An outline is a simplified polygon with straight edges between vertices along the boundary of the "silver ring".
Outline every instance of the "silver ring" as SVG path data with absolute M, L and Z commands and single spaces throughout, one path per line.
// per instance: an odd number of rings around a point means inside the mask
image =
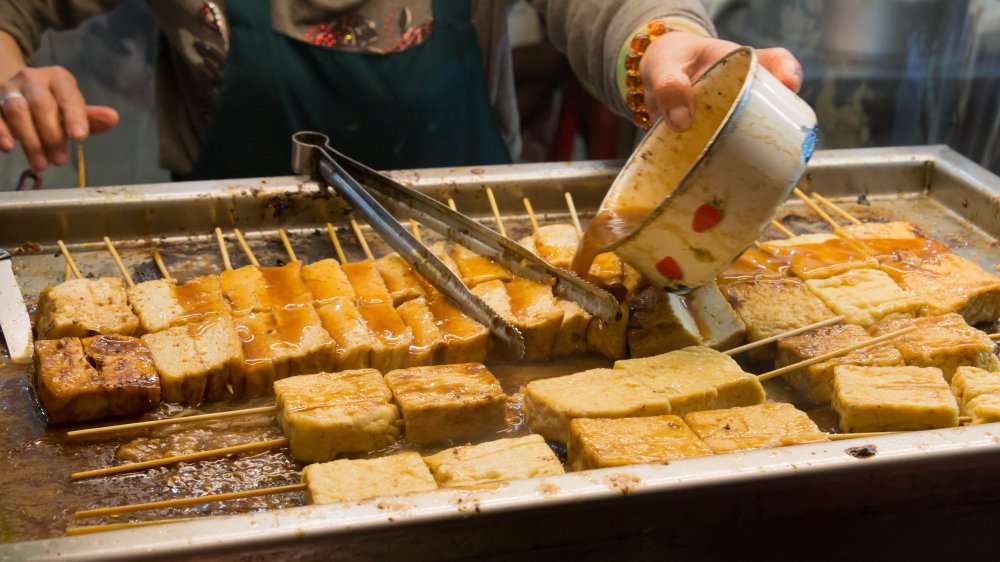
M 18 91 L 10 91 L 2 96 L 0 99 L 0 106 L 5 105 L 9 101 L 13 99 L 20 98 L 24 99 L 24 95 Z

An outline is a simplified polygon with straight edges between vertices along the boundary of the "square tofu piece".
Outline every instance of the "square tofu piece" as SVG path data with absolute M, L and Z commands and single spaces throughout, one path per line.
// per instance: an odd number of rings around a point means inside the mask
M 271 392 L 274 381 L 288 376 L 289 360 L 279 334 L 274 316 L 271 312 L 261 312 L 233 318 L 234 329 L 241 343 L 243 354 L 243 360 L 241 368 L 234 372 L 230 380 L 235 396 L 259 396 Z
M 425 291 L 419 275 L 410 268 L 403 258 L 396 254 L 390 254 L 375 260 L 375 264 L 389 292 L 395 307 L 413 298 L 425 296 Z
M 964 317 L 969 324 L 991 322 L 1000 317 L 1000 277 L 985 271 L 976 263 L 955 254 L 945 254 L 921 262 L 915 266 L 908 266 L 904 264 L 884 264 L 883 268 L 905 288 L 917 294 L 926 300 L 931 314 L 941 314 L 956 312 Z
M 264 279 L 267 291 L 269 308 L 274 310 L 304 306 L 312 303 L 313 298 L 302 278 L 302 263 L 298 261 L 292 261 L 284 265 L 276 267 L 260 267 L 260 272 Z
M 506 426 L 505 413 L 506 397 L 498 381 L 484 365 L 475 363 L 422 367 L 396 370 L 387 374 L 385 380 L 402 412 L 405 425 L 405 437 L 407 441 L 420 445 L 426 445 L 467 440 L 497 432 Z
M 141 343 L 139 339 L 120 335 L 102 335 L 82 341 L 77 338 L 65 338 L 54 340 L 40 340 L 35 342 L 35 388 L 46 415 L 51 423 L 79 422 L 111 417 L 135 415 L 153 408 L 161 401 L 159 380 L 148 350 Z
M 347 298 L 354 302 L 358 296 L 340 265 L 336 260 L 328 258 L 303 266 L 301 271 L 302 279 L 318 307 L 338 298 Z
M 538 435 L 529 435 L 522 437 L 496 440 L 480 444 L 455 447 L 424 458 L 438 485 L 444 487 L 474 486 L 491 482 L 540 477 L 563 474 L 565 468 L 542 437 Z
M 689 413 L 684 419 L 691 428 L 713 452 L 718 453 L 827 441 L 828 437 L 807 414 L 786 403 L 768 403 L 753 406 Z
M 622 304 L 621 313 L 617 319 L 606 321 L 593 317 L 587 329 L 586 344 L 588 351 L 610 359 L 619 359 L 627 356 L 627 333 L 630 315 L 627 304 Z
M 890 341 L 866 348 L 859 349 L 844 355 L 805 367 L 784 375 L 784 379 L 800 392 L 805 398 L 814 403 L 829 403 L 833 395 L 834 368 L 839 365 L 876 366 L 901 366 L 905 364 L 903 357 Z M 871 339 L 868 333 L 862 327 L 852 324 L 840 324 L 812 330 L 796 336 L 789 337 L 779 341 L 776 367 L 783 367 L 795 363 Z
M 746 326 L 746 339 L 752 342 L 764 339 L 834 317 L 835 316 L 825 304 L 809 291 L 804 283 L 796 278 L 768 278 L 758 277 L 739 280 L 722 285 L 722 289 L 730 303 Z M 774 357 L 775 345 L 771 344 L 751 351 L 753 358 L 764 359 Z
M 723 295 L 714 281 L 683 295 L 671 294 L 655 287 L 648 287 L 629 302 L 632 327 L 629 331 L 629 347 L 632 357 L 646 357 L 693 345 L 701 345 L 715 349 L 728 349 L 742 343 L 746 330 L 746 326 Z
M 302 481 L 307 485 L 311 503 L 320 504 L 363 500 L 381 496 L 390 496 L 430 491 L 437 489 L 437 483 L 418 453 L 402 453 L 379 458 L 352 460 L 345 459 L 308 465 L 302 471 Z
M 1000 372 L 992 372 L 972 367 L 959 367 L 951 381 L 952 390 L 956 397 L 963 412 L 972 418 L 971 424 L 1000 422 Z
M 833 408 L 840 416 L 840 430 L 846 432 L 906 431 L 951 427 L 958 426 L 958 409 L 956 401 L 940 369 L 933 367 L 863 367 L 844 365 L 835 367 Z
M 570 424 L 570 435 L 567 447 L 568 460 L 567 465 L 570 470 L 574 471 L 648 463 L 663 463 L 678 459 L 712 454 L 712 450 L 696 435 L 680 417 L 672 415 L 647 417 L 612 419 L 574 419 Z
M 498 280 L 487 281 L 471 288 L 471 292 L 475 295 L 479 297 L 501 317 L 516 327 L 516 320 L 511 307 L 510 297 L 503 282 Z M 492 356 L 495 342 L 491 339 L 489 342 L 489 351 Z M 525 343 L 527 347 L 527 337 Z
M 521 331 L 525 341 L 525 360 L 543 361 L 549 359 L 557 336 L 562 325 L 563 311 L 558 305 L 550 287 L 529 280 L 518 278 L 505 284 L 513 316 L 512 323 Z
M 373 260 L 364 260 L 358 262 L 346 263 L 341 266 L 343 271 L 357 295 L 358 302 L 371 303 L 383 303 L 392 304 L 392 298 Z
M 292 455 L 299 462 L 326 462 L 343 453 L 376 451 L 393 444 L 399 436 L 399 411 L 391 401 L 392 394 L 379 373 L 372 368 L 334 373 L 321 373 L 287 378 L 274 382 L 274 388 L 278 410 L 278 422 L 288 440 Z
M 358 306 L 358 310 L 373 337 L 373 345 L 370 357 L 370 366 L 384 373 L 402 367 L 408 359 L 409 351 L 413 341 L 413 333 L 410 327 L 405 324 L 396 310 L 388 303 L 370 303 L 360 302 Z
M 922 314 L 927 304 L 924 299 L 911 291 L 900 288 L 887 274 L 879 270 L 869 269 L 860 269 L 823 279 L 807 279 L 805 285 L 834 312 L 845 317 L 847 322 L 867 327 L 884 318 L 898 316 L 908 317 Z
M 421 297 L 406 302 L 396 307 L 402 321 L 412 330 L 413 340 L 404 367 L 411 367 L 434 364 L 444 341 L 443 337 L 432 312 L 428 307 L 425 299 Z
M 202 373 L 206 380 L 205 394 L 204 398 L 208 400 L 220 400 L 229 393 L 227 386 L 231 381 L 235 373 L 239 373 L 243 364 L 243 352 L 242 343 L 229 317 L 221 317 L 187 325 L 188 333 L 193 340 L 198 354 Z
M 683 415 L 695 411 L 753 405 L 763 403 L 765 397 L 763 388 L 757 376 L 744 372 L 730 356 L 705 347 L 692 346 L 653 357 L 615 361 L 614 369 L 627 373 L 669 401 L 672 414 Z
M 489 339 L 489 331 L 481 324 L 467 316 L 454 306 L 445 298 L 439 296 L 429 302 L 428 307 L 434 318 L 442 337 L 442 343 L 439 363 L 450 364 L 478 362 L 486 361 Z
M 846 236 L 881 262 L 892 262 L 918 263 L 930 258 L 951 252 L 946 246 L 923 236 L 913 224 L 905 221 L 895 221 L 886 223 L 868 222 L 843 226 L 842 230 Z
M 451 255 L 458 268 L 460 278 L 470 288 L 486 282 L 497 280 L 504 282 L 512 280 L 513 276 L 508 269 L 485 256 L 479 255 L 460 245 L 456 244 L 451 248 Z
M 269 310 L 270 302 L 265 279 L 258 266 L 249 265 L 233 270 L 226 270 L 220 273 L 220 284 L 223 296 L 230 306 L 234 315 L 239 316 Z
M 321 372 L 331 370 L 334 365 L 335 351 L 335 342 L 324 327 L 321 319 L 311 304 L 295 308 L 277 309 L 273 311 L 278 335 L 288 360 L 288 376 Z
M 670 412 L 670 403 L 665 395 L 654 390 L 628 372 L 610 369 L 593 369 L 566 376 L 536 380 L 521 388 L 524 399 L 523 408 L 525 419 L 532 431 L 551 441 L 565 444 L 569 436 L 570 421 L 577 418 L 617 418 L 666 414 Z
M 129 308 L 123 281 L 117 278 L 99 278 L 95 279 L 74 279 L 42 290 L 39 296 L 35 328 L 37 339 L 56 339 L 64 337 L 84 337 L 100 334 L 113 334 L 132 335 L 138 330 L 139 321 Z
M 939 316 L 930 316 L 913 319 L 905 318 L 883 321 L 872 328 L 872 335 L 877 336 L 915 325 L 917 329 L 896 338 L 891 342 L 899 352 L 907 365 L 925 367 L 936 367 L 941 369 L 946 379 L 950 381 L 957 368 L 961 366 L 975 367 L 991 371 L 1000 370 L 1000 363 L 995 354 L 995 344 L 986 333 L 968 325 L 960 315 L 952 313 Z
M 177 326 L 162 331 L 144 335 L 142 341 L 151 352 L 155 366 L 160 375 L 162 401 L 195 404 L 207 399 L 214 400 L 222 398 L 228 391 L 227 386 L 235 377 L 240 382 L 244 360 L 242 344 L 231 319 L 224 317 L 193 324 Z
M 793 274 L 803 279 L 823 279 L 857 269 L 872 269 L 878 267 L 878 262 L 854 242 L 833 234 L 817 233 L 800 235 L 789 239 L 764 242 L 763 247 L 780 258 L 787 257 Z
M 579 242 L 579 236 L 573 224 L 563 224 L 553 224 L 540 226 L 534 233 L 532 237 L 534 252 L 541 258 L 554 266 L 569 270 Z
M 128 288 L 128 298 L 144 332 L 151 333 L 192 322 L 200 322 L 216 316 L 231 314 L 231 309 L 223 296 L 219 276 L 205 276 L 192 279 L 181 285 L 176 285 L 172 282 L 164 279 L 145 282 Z
M 333 362 L 336 366 L 335 370 L 341 370 L 365 368 L 369 367 L 372 348 L 376 346 L 376 342 L 363 317 L 355 305 L 353 299 L 346 297 L 336 297 L 329 300 L 323 305 L 316 307 L 323 326 L 335 341 Z
M 556 305 L 563 313 L 561 325 L 554 342 L 551 353 L 552 357 L 567 357 L 586 353 L 586 336 L 588 328 L 593 318 L 576 303 L 565 299 L 556 299 Z

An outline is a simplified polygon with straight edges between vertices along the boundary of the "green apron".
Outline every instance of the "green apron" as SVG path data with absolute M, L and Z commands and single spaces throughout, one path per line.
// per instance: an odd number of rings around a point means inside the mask
M 216 179 L 290 174 L 291 135 L 301 130 L 319 131 L 329 136 L 333 147 L 374 168 L 385 169 L 510 163 L 510 156 L 493 118 L 468 0 L 433 0 L 433 28 L 427 40 L 404 51 L 383 55 L 332 50 L 293 39 L 272 29 L 269 0 L 242 0 L 226 3 L 230 30 L 230 47 L 217 106 L 193 170 L 184 179 Z

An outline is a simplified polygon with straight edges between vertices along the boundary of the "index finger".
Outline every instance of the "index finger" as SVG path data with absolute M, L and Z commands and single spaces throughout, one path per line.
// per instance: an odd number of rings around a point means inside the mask
M 58 78 L 51 82 L 51 90 L 63 116 L 63 126 L 68 136 L 73 140 L 83 140 L 89 135 L 89 123 L 85 111 L 85 103 L 82 95 L 74 80 Z

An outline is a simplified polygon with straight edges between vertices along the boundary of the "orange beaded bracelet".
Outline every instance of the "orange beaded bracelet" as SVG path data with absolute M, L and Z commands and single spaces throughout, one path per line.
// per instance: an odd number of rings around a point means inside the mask
M 652 41 L 666 34 L 668 29 L 662 19 L 655 19 L 647 23 L 645 32 L 639 32 L 635 34 L 630 43 L 630 53 L 625 56 L 626 84 L 627 88 L 626 101 L 634 123 L 645 130 L 649 129 L 651 125 L 651 119 L 645 103 L 645 97 L 639 68 L 642 57 Z

